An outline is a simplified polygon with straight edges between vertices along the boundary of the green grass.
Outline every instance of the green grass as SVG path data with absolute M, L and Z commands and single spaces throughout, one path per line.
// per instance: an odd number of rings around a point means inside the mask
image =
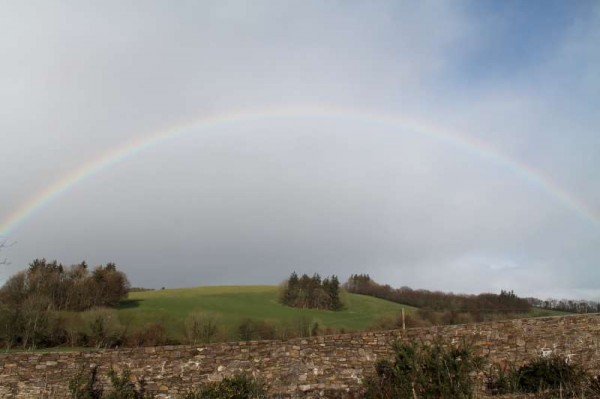
M 119 318 L 123 323 L 135 328 L 151 322 L 160 322 L 166 327 L 168 335 L 177 339 L 183 339 L 184 321 L 191 312 L 205 312 L 213 314 L 218 318 L 220 326 L 233 334 L 240 322 L 248 318 L 268 321 L 276 325 L 287 324 L 292 325 L 301 317 L 318 323 L 321 328 L 332 328 L 338 330 L 353 331 L 366 329 L 380 317 L 397 315 L 403 307 L 410 313 L 414 308 L 367 296 L 347 293 L 343 292 L 341 296 L 346 308 L 341 311 L 330 311 L 311 309 L 297 309 L 281 305 L 278 301 L 279 288 L 275 286 L 211 286 L 204 287 L 135 292 L 129 293 L 129 299 L 121 304 L 118 309 Z
M 572 315 L 573 313 L 562 311 L 557 310 L 547 309 L 532 307 L 528 313 L 528 317 L 538 317 L 559 316 L 563 316 Z
M 275 286 L 208 286 L 202 287 L 131 292 L 128 299 L 117 308 L 120 322 L 133 330 L 153 322 L 160 322 L 166 329 L 169 337 L 184 341 L 184 321 L 189 314 L 195 312 L 210 313 L 217 318 L 220 329 L 225 332 L 225 339 L 236 339 L 237 328 L 244 319 L 263 320 L 277 326 L 287 325 L 292 327 L 301 317 L 318 323 L 321 329 L 331 328 L 336 330 L 351 331 L 365 330 L 372 326 L 375 321 L 383 317 L 396 317 L 403 308 L 409 313 L 417 309 L 373 297 L 342 292 L 341 296 L 345 306 L 344 310 L 338 312 L 312 309 L 297 309 L 281 305 L 278 301 L 279 287 Z M 570 313 L 536 308 L 532 308 L 528 313 L 518 317 L 562 316 Z

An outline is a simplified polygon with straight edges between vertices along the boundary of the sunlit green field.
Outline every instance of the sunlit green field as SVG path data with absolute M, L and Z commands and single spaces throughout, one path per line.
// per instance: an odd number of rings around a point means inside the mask
M 278 303 L 278 286 L 211 286 L 203 287 L 137 292 L 130 293 L 128 300 L 122 303 L 118 310 L 119 318 L 123 324 L 129 325 L 133 328 L 152 322 L 161 322 L 166 328 L 169 335 L 175 338 L 183 338 L 184 320 L 191 312 L 205 312 L 213 314 L 218 319 L 220 327 L 233 333 L 241 321 L 248 318 L 269 321 L 275 325 L 292 324 L 302 317 L 318 324 L 323 329 L 328 327 L 338 330 L 352 331 L 366 329 L 379 318 L 387 316 L 397 316 L 403 307 L 410 313 L 414 308 L 367 296 L 342 293 L 342 299 L 346 308 L 341 311 L 329 311 L 309 309 L 299 309 L 287 307 Z

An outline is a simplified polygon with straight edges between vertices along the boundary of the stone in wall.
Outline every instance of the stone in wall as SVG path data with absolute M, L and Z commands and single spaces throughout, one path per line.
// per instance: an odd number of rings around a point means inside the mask
M 365 376 L 372 374 L 374 362 L 392 355 L 390 345 L 395 340 L 432 342 L 438 338 L 449 345 L 464 340 L 471 342 L 476 353 L 488 357 L 490 363 L 521 363 L 533 357 L 555 353 L 566 356 L 599 372 L 600 315 L 576 315 L 563 317 L 511 320 L 487 323 L 387 331 L 354 333 L 285 341 L 267 341 L 220 343 L 202 346 L 170 346 L 73 353 L 22 353 L 0 354 L 0 398 L 68 398 L 68 382 L 77 372 L 80 365 L 97 365 L 101 376 L 106 376 L 111 367 L 118 369 L 129 368 L 134 378 L 145 379 L 147 391 L 174 399 L 204 382 L 217 381 L 243 371 L 269 382 L 271 394 L 277 397 L 303 398 L 318 397 L 352 397 L 358 391 Z

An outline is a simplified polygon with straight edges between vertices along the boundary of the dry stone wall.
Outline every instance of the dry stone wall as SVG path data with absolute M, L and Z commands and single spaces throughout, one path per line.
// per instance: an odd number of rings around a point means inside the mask
M 167 398 L 177 398 L 200 383 L 219 380 L 242 371 L 268 381 L 272 397 L 351 397 L 359 388 L 364 377 L 373 373 L 374 361 L 391 356 L 390 343 L 395 340 L 431 342 L 439 338 L 449 345 L 464 340 L 472 344 L 478 354 L 487 356 L 490 364 L 501 364 L 509 362 L 523 362 L 536 356 L 554 353 L 564 355 L 598 372 L 600 363 L 600 315 L 576 315 L 574 316 L 511 320 L 506 321 L 379 332 L 366 332 L 279 341 L 263 341 L 213 344 L 201 346 L 170 346 L 73 353 L 22 353 L 0 354 L 0 398 L 68 398 L 68 383 L 82 365 L 98 366 L 100 375 L 105 376 L 111 367 L 118 371 L 129 367 L 134 378 L 145 380 L 147 390 Z

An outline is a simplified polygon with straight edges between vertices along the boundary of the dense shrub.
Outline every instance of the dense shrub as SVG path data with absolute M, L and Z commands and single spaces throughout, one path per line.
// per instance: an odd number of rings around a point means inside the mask
M 589 379 L 588 392 L 592 395 L 594 395 L 591 397 L 600 397 L 600 375 L 594 375 Z
M 260 320 L 254 320 L 249 318 L 244 320 L 239 324 L 238 329 L 238 338 L 243 341 L 260 340 L 268 340 L 275 339 L 277 335 L 276 327 L 272 324 L 266 321 Z
M 160 323 L 154 322 L 147 324 L 141 329 L 132 332 L 126 336 L 126 344 L 129 346 L 155 346 L 166 345 L 169 341 L 164 326 Z
M 145 384 L 142 378 L 136 385 L 131 378 L 131 373 L 129 369 L 124 369 L 118 374 L 112 367 L 108 374 L 108 380 L 111 386 L 105 391 L 98 377 L 98 371 L 97 367 L 91 367 L 85 364 L 80 367 L 76 375 L 69 381 L 69 390 L 71 399 L 144 399 L 153 397 L 145 394 Z
M 97 375 L 97 367 L 90 367 L 84 364 L 85 365 L 81 365 L 77 373 L 69 382 L 68 388 L 72 399 L 102 399 L 102 388 Z
M 366 399 L 441 398 L 471 398 L 473 394 L 473 382 L 471 374 L 481 369 L 483 362 L 483 358 L 473 355 L 469 347 L 464 344 L 457 346 L 445 346 L 440 343 L 435 343 L 431 345 L 395 343 L 393 347 L 394 355 L 393 361 L 383 360 L 378 362 L 375 367 L 376 375 L 365 380 Z
M 130 370 L 126 368 L 119 373 L 112 368 L 108 373 L 108 379 L 109 385 L 106 390 L 102 385 L 98 375 L 98 368 L 83 363 L 75 375 L 69 382 L 68 386 L 71 399 L 144 399 L 154 397 L 145 392 L 145 383 L 143 379 L 133 379 Z M 260 399 L 267 398 L 267 385 L 262 381 L 251 377 L 245 374 L 239 374 L 230 378 L 226 378 L 219 382 L 203 384 L 197 390 L 190 392 L 183 396 L 184 399 Z
M 115 310 L 106 308 L 97 308 L 81 313 L 81 319 L 83 320 L 84 334 L 84 341 L 87 346 L 94 346 L 97 348 L 111 348 L 122 344 L 125 338 L 126 328 L 122 326 Z
M 489 379 L 488 388 L 493 394 L 502 394 L 518 392 L 528 393 L 557 392 L 567 395 L 577 395 L 594 392 L 599 393 L 596 386 L 597 380 L 591 378 L 581 366 L 563 357 L 554 355 L 546 357 L 540 357 L 532 360 L 519 367 L 511 366 L 507 369 L 496 370 L 495 375 Z
M 103 399 L 140 399 L 151 398 L 145 395 L 145 385 L 143 379 L 137 385 L 131 381 L 131 374 L 129 369 L 125 369 L 118 373 L 113 369 L 110 369 L 108 376 L 112 388 L 107 394 L 103 396 Z
M 239 374 L 230 378 L 226 378 L 219 382 L 206 384 L 201 387 L 197 391 L 188 393 L 183 399 L 260 399 L 267 398 L 267 388 L 265 383 L 259 380 L 254 379 L 244 374 Z
M 548 389 L 564 388 L 568 390 L 580 386 L 585 378 L 585 372 L 575 364 L 570 363 L 563 358 L 558 356 L 553 356 L 549 357 L 544 357 L 536 359 L 526 364 L 518 369 L 518 380 L 517 382 L 519 389 L 525 392 L 536 392 Z

